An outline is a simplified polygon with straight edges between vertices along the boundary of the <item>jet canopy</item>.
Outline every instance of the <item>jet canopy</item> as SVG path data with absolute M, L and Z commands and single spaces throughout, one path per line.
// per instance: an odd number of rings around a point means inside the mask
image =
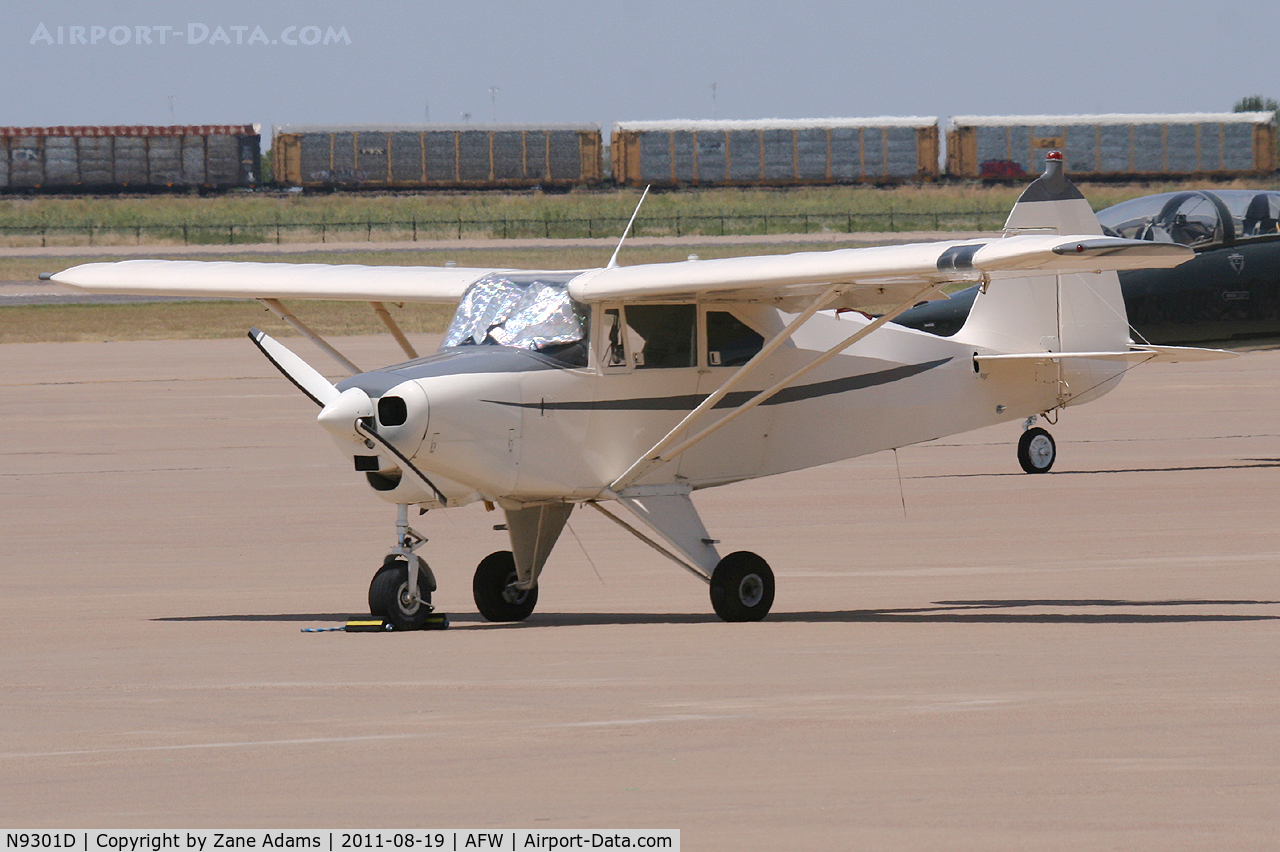
M 1183 244 L 1198 249 L 1229 244 L 1264 237 L 1280 237 L 1280 192 L 1248 190 L 1192 190 L 1153 195 L 1131 200 L 1105 209 L 1097 214 L 1105 234 L 1124 238 Z
M 441 345 L 441 349 L 477 345 L 506 346 L 538 352 L 573 366 L 585 366 L 587 362 L 586 347 L 589 326 L 586 306 L 570 298 L 567 284 L 580 272 L 554 272 L 534 273 L 496 272 L 484 276 L 466 289 Z

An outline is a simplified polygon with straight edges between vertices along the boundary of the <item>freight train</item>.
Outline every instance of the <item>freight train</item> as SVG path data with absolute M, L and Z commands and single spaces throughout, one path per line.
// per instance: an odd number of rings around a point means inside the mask
M 40 190 L 59 192 L 148 191 L 175 189 L 221 189 L 258 186 L 261 182 L 260 125 L 201 125 L 197 126 L 73 126 L 0 128 L 0 191 L 19 192 Z
M 555 189 L 602 185 L 678 187 L 890 184 L 941 180 L 1019 180 L 1042 171 L 1046 151 L 1062 149 L 1077 179 L 1241 178 L 1266 176 L 1277 170 L 1276 119 L 1270 112 L 1064 116 L 960 116 L 949 119 L 944 171 L 936 116 L 798 120 L 615 122 L 607 151 L 599 124 L 356 126 L 283 126 L 273 129 L 273 181 L 262 181 L 259 125 L 225 126 L 0 128 L 0 192 L 69 192 L 276 187 L 314 190 Z

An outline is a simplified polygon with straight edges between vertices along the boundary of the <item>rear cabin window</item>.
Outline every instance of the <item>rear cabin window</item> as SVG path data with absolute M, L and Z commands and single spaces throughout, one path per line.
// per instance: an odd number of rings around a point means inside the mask
M 707 311 L 707 334 L 708 362 L 709 366 L 740 366 L 748 361 L 763 348 L 764 340 L 762 336 L 743 323 L 730 313 L 721 311 Z

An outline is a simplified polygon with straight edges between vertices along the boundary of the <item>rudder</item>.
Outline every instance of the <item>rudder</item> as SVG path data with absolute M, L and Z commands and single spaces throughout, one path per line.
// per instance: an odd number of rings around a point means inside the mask
M 1114 271 L 1096 273 L 1078 273 L 995 280 L 978 295 L 966 323 L 953 339 L 1002 352 L 1112 352 L 1128 348 L 1129 328 L 1118 276 Z M 1049 233 L 1065 235 L 1102 235 L 1101 226 L 1084 196 L 1066 176 L 1060 152 L 1049 153 L 1044 174 L 1025 189 L 1007 217 L 1005 233 Z M 1072 359 L 1062 370 L 1063 402 L 1082 402 L 1085 392 L 1092 398 L 1110 389 L 1122 369 L 1118 364 L 1087 359 Z

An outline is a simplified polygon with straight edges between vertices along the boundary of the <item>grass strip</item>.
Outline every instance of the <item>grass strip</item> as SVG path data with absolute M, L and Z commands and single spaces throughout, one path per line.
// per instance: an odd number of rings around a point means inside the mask
M 111 304 L 24 305 L 0 308 L 0 344 L 47 342 L 85 342 L 235 338 L 241 336 L 255 326 L 277 337 L 297 336 L 295 332 L 255 301 L 209 301 Z M 296 314 L 323 336 L 347 336 L 386 333 L 386 329 L 367 305 L 360 303 L 322 302 L 297 302 L 289 304 Z M 405 333 L 442 332 L 453 313 L 453 306 L 433 305 L 407 305 L 402 308 L 387 306 Z

